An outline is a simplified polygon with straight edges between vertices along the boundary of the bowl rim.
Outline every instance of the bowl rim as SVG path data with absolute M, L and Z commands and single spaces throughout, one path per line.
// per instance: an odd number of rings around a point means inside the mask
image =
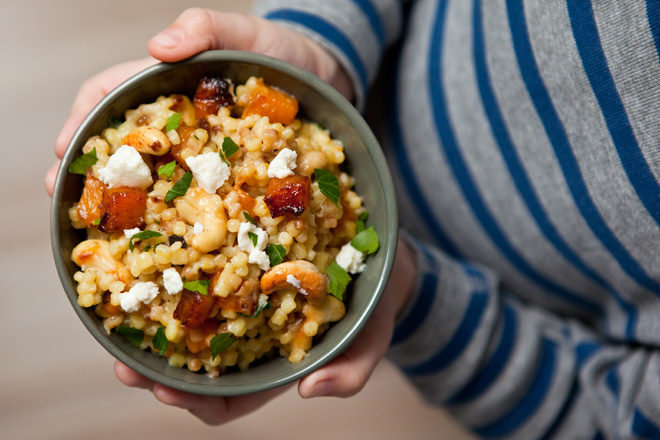
M 67 147 L 57 173 L 51 202 L 50 217 L 51 246 L 56 267 L 64 292 L 76 313 L 92 336 L 114 357 L 141 374 L 153 380 L 179 390 L 206 395 L 229 396 L 248 394 L 278 387 L 302 378 L 334 359 L 346 349 L 363 329 L 381 299 L 392 269 L 398 236 L 398 220 L 394 186 L 384 154 L 373 132 L 357 109 L 336 90 L 327 83 L 308 71 L 277 58 L 251 52 L 223 50 L 214 50 L 205 52 L 175 63 L 160 62 L 149 67 L 128 78 L 107 94 L 87 115 L 76 130 Z M 151 77 L 182 66 L 214 61 L 239 62 L 258 65 L 279 71 L 312 89 L 335 106 L 349 119 L 365 145 L 367 152 L 373 160 L 383 186 L 385 209 L 387 220 L 385 228 L 388 233 L 386 237 L 380 237 L 380 252 L 384 252 L 383 274 L 379 278 L 375 291 L 354 323 L 332 348 L 322 353 L 304 367 L 282 377 L 252 384 L 252 386 L 224 384 L 220 382 L 216 385 L 193 383 L 169 376 L 152 368 L 136 359 L 111 341 L 107 334 L 94 324 L 86 309 L 78 305 L 70 292 L 77 292 L 62 255 L 61 218 L 60 208 L 68 166 L 79 151 L 79 146 L 87 140 L 81 138 L 90 127 L 117 99 L 143 81 Z

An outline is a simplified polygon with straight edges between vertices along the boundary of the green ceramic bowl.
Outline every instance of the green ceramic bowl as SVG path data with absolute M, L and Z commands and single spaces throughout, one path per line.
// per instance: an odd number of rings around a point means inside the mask
M 230 396 L 262 391 L 284 385 L 307 375 L 330 361 L 348 347 L 364 326 L 379 301 L 389 277 L 395 253 L 398 226 L 393 185 L 382 151 L 372 132 L 356 109 L 330 86 L 310 73 L 280 60 L 252 53 L 231 51 L 210 51 L 178 63 L 163 63 L 150 67 L 127 80 L 106 96 L 89 114 L 75 133 L 64 156 L 56 179 L 51 212 L 52 247 L 57 269 L 66 294 L 77 314 L 91 334 L 116 358 L 145 376 L 176 389 L 200 394 Z M 343 142 L 351 171 L 356 181 L 356 191 L 364 197 L 364 204 L 370 213 L 368 224 L 373 225 L 380 239 L 380 250 L 369 258 L 367 268 L 355 281 L 346 301 L 347 313 L 344 319 L 332 326 L 301 362 L 292 364 L 283 358 L 274 359 L 243 372 L 233 372 L 214 378 L 182 368 L 170 367 L 166 361 L 150 352 L 137 349 L 123 338 L 114 334 L 108 335 L 93 310 L 78 306 L 76 287 L 73 277 L 78 268 L 70 259 L 72 247 L 85 238 L 84 231 L 72 229 L 66 212 L 80 197 L 83 182 L 81 176 L 68 173 L 67 169 L 72 160 L 81 155 L 82 146 L 89 137 L 100 133 L 111 117 L 123 117 L 124 111 L 155 100 L 158 96 L 179 93 L 193 96 L 199 78 L 213 74 L 232 79 L 236 83 L 243 83 L 251 76 L 262 76 L 267 83 L 280 87 L 297 97 L 303 117 L 321 124 Z

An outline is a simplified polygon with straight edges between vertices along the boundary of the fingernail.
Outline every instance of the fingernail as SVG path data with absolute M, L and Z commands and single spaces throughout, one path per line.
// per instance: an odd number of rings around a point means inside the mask
M 305 398 L 310 398 L 326 396 L 330 393 L 332 386 L 332 381 L 328 380 L 324 380 L 317 383 L 310 391 Z
M 151 42 L 159 46 L 166 48 L 173 48 L 179 45 L 182 40 L 182 35 L 179 30 L 171 29 L 167 29 L 154 36 L 151 40 Z

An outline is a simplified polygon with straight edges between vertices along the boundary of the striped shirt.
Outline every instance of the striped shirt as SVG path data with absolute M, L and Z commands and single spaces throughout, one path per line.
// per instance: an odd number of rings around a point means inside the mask
M 388 356 L 431 403 L 443 406 L 480 437 L 530 439 L 660 438 L 660 139 L 660 2 L 656 0 L 343 0 L 263 0 L 254 12 L 310 36 L 332 52 L 347 70 L 356 92 L 356 105 L 366 113 L 385 150 L 397 188 L 401 224 L 416 252 L 418 272 L 414 297 L 398 321 Z

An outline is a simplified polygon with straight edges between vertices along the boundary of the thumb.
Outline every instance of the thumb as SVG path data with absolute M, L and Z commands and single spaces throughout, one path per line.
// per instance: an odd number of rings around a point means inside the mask
M 224 49 L 254 52 L 282 59 L 309 71 L 329 83 L 348 98 L 352 98 L 352 85 L 343 69 L 332 55 L 319 45 L 303 35 L 262 18 L 241 14 L 214 11 L 201 8 L 191 8 L 182 12 L 170 26 L 152 38 L 147 45 L 148 51 L 153 57 L 166 62 L 176 62 L 201 52 L 209 50 Z

